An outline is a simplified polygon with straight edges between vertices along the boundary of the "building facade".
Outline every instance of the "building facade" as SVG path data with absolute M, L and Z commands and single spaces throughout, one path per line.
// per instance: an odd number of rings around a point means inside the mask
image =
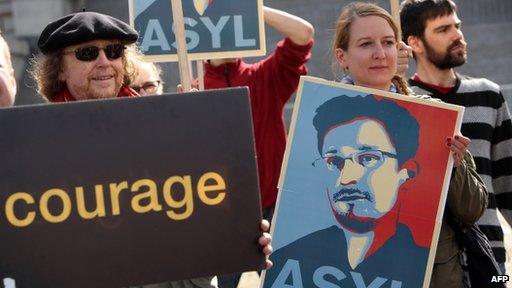
M 16 105 L 41 102 L 35 91 L 35 86 L 29 76 L 29 58 L 38 53 L 37 44 L 37 37 L 48 22 L 66 14 L 84 9 L 106 13 L 128 21 L 128 0 L 105 1 L 101 0 L 0 0 L 0 28 L 10 44 L 13 55 L 19 90 Z M 512 0 L 492 0 L 478 1 L 458 0 L 459 15 L 463 22 L 463 31 L 468 42 L 468 63 L 457 70 L 468 75 L 483 76 L 501 84 L 510 106 L 512 101 L 512 73 L 508 70 L 512 65 L 512 55 L 507 51 L 512 44 Z M 302 0 L 266 0 L 265 5 L 286 11 L 306 19 L 314 25 L 316 30 L 316 41 L 312 58 L 309 64 L 311 75 L 329 79 L 336 79 L 331 64 L 330 46 L 333 35 L 335 21 L 342 8 L 351 1 L 341 0 L 322 0 L 318 1 Z M 167 84 L 165 91 L 174 91 L 179 79 L 178 67 L 176 63 L 163 63 L 164 79 Z M 267 29 L 267 50 L 272 51 L 280 36 L 277 32 Z M 380 0 L 376 2 L 389 10 L 389 1 Z

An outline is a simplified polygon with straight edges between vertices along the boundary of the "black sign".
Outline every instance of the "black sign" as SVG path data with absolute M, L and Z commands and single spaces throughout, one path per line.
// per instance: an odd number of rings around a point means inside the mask
M 247 88 L 203 92 L 21 107 L 0 110 L 0 259 L 0 283 L 16 283 L 16 287 L 122 287 L 264 268 L 265 261 L 257 241 L 261 216 L 250 108 Z

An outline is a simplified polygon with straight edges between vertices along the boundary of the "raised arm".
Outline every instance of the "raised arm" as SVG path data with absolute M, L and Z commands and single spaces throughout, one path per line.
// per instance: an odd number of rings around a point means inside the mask
M 263 9 L 265 23 L 269 25 L 278 31 L 293 42 L 298 45 L 305 45 L 309 43 L 313 38 L 314 33 L 314 29 L 312 25 L 305 20 L 301 18 L 283 11 L 271 8 L 264 6 Z

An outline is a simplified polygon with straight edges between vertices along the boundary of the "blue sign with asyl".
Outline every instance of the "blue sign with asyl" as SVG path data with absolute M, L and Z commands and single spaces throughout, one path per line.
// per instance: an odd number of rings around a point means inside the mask
M 260 56 L 265 54 L 265 45 L 262 10 L 262 0 L 238 0 L 234 1 L 208 0 L 189 0 L 182 2 L 185 31 L 186 46 L 191 60 L 253 56 Z M 170 0 L 130 0 L 130 21 L 132 25 L 140 34 L 139 42 L 142 52 L 149 58 L 156 61 L 177 61 L 177 45 L 173 29 L 174 24 Z

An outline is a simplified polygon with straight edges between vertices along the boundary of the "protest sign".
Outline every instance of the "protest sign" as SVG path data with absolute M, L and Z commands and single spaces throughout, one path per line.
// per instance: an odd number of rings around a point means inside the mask
M 295 103 L 289 137 L 279 184 L 279 196 L 272 228 L 274 253 L 270 257 L 274 264 L 273 268 L 265 272 L 262 288 L 287 287 L 428 287 L 453 163 L 450 151 L 445 145 L 446 137 L 451 136 L 460 129 L 463 107 L 423 99 L 333 82 L 311 77 L 302 77 Z
M 0 157 L 2 161 L 0 168 L 0 236 L 0 279 L 13 279 L 18 287 L 122 287 L 264 268 L 265 260 L 257 241 L 260 235 L 261 211 L 248 92 L 246 87 L 171 95 L 139 97 L 0 109 Z
M 265 42 L 262 4 L 262 0 L 221 1 L 217 0 L 194 0 L 182 2 L 185 30 L 186 44 L 190 60 L 229 58 L 265 55 Z M 140 34 L 140 47 L 148 61 L 177 61 L 176 43 L 173 28 L 173 19 L 171 6 L 169 0 L 130 0 L 130 23 Z

